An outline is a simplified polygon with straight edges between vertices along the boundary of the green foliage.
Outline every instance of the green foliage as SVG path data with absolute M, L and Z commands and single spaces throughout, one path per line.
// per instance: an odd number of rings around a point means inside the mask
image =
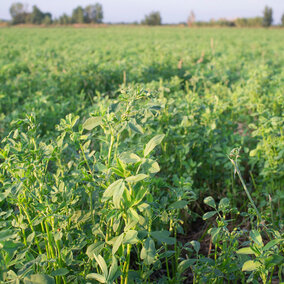
M 263 23 L 263 18 L 261 17 L 255 17 L 253 18 L 237 18 L 235 21 L 236 26 L 241 27 L 261 27 Z
M 264 27 L 268 27 L 271 26 L 272 22 L 273 22 L 273 18 L 272 14 L 273 14 L 272 8 L 271 8 L 267 6 L 266 6 L 263 13 L 263 25 Z
M 30 20 L 32 24 L 40 24 L 42 23 L 45 16 L 43 12 L 35 5 L 34 5 L 32 9 L 31 15 L 30 16 Z
M 101 4 L 97 3 L 93 5 L 89 5 L 84 8 L 80 6 L 79 6 L 73 10 L 72 15 L 72 22 L 75 23 L 102 23 L 103 17 L 103 9 Z
M 17 24 L 26 23 L 28 20 L 28 16 L 29 16 L 26 8 L 25 5 L 19 2 L 15 3 L 13 3 L 10 8 L 10 14 L 12 18 L 12 22 L 13 24 Z
M 87 5 L 89 6 L 85 7 L 85 22 L 90 23 L 102 23 L 103 17 L 103 9 L 101 4 L 97 3 L 93 5 Z
M 72 23 L 84 23 L 84 9 L 80 6 L 79 6 L 73 10 L 72 13 Z
M 243 263 L 242 267 L 242 271 L 251 272 L 249 278 L 251 282 L 253 279 L 257 279 L 257 275 L 261 278 L 263 283 L 267 283 L 269 278 L 269 273 L 273 272 L 276 266 L 283 263 L 284 258 L 281 252 L 283 248 L 284 239 L 280 237 L 279 232 L 275 231 L 274 234 L 274 238 L 270 241 L 264 246 L 261 234 L 255 230 L 250 231 L 250 237 L 252 241 L 251 246 L 239 249 L 236 253 L 240 255 L 252 255 L 254 256 L 253 260 L 247 260 Z
M 64 13 L 64 14 L 59 17 L 59 24 L 64 25 L 70 24 L 71 23 L 71 19 L 68 15 Z
M 161 20 L 160 12 L 151 12 L 150 14 L 145 16 L 145 19 L 140 23 L 143 25 L 151 25 L 149 26 L 161 25 L 162 19 Z
M 10 13 L 12 17 L 12 23 L 14 24 L 18 24 L 29 23 L 38 25 L 43 24 L 47 25 L 52 23 L 52 16 L 50 13 L 46 13 L 42 12 L 35 4 L 32 8 L 32 12 L 28 12 L 27 8 L 24 4 L 20 3 L 15 3 L 11 5 L 10 9 Z
M 0 283 L 181 283 L 186 280 L 194 283 L 261 282 L 283 281 L 283 192 L 283 91 L 283 43 L 280 30 L 203 29 L 141 28 L 126 28 L 118 30 L 114 28 L 77 30 L 61 29 L 26 29 L 1 29 L 0 34 L 0 124 Z M 208 42 L 214 30 L 214 38 Z
M 45 25 L 49 25 L 53 22 L 51 13 L 43 13 L 35 4 L 32 8 L 32 12 L 28 12 L 27 8 L 24 4 L 20 3 L 13 3 L 10 8 L 10 12 L 12 19 L 12 24 L 19 24 L 28 23 L 38 25 L 44 24 Z M 84 8 L 79 6 L 72 11 L 72 15 L 69 17 L 68 15 L 64 14 L 57 19 L 56 22 L 62 25 L 65 25 L 73 23 L 102 23 L 103 17 L 103 9 L 101 4 L 97 3 L 93 5 L 89 5 Z

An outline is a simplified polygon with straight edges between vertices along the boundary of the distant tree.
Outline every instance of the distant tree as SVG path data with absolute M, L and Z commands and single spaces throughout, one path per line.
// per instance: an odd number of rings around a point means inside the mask
M 21 3 L 18 2 L 11 5 L 10 10 L 10 14 L 12 18 L 12 22 L 13 24 L 17 24 L 26 23 L 28 18 L 29 14 L 27 11 L 26 6 Z
M 72 15 L 72 22 L 75 23 L 84 23 L 85 18 L 84 16 L 85 12 L 83 8 L 80 6 L 79 6 L 73 10 Z
M 59 24 L 64 25 L 70 24 L 72 21 L 72 19 L 66 14 L 62 14 L 64 15 L 60 16 L 59 20 Z
M 156 11 L 158 12 L 152 12 L 148 15 L 146 15 L 144 20 L 141 23 L 145 25 L 161 25 L 161 19 L 160 12 Z
M 93 5 L 88 5 L 85 9 L 85 22 L 90 23 L 102 23 L 103 17 L 103 9 L 101 4 L 97 3 Z
M 273 18 L 272 15 L 273 13 L 272 8 L 267 7 L 269 6 L 266 6 L 263 13 L 263 25 L 264 27 L 268 27 L 271 26 L 272 22 L 273 22 Z
M 189 27 L 192 26 L 195 21 L 195 15 L 193 11 L 191 11 L 189 17 L 188 15 L 187 23 Z
M 45 15 L 35 4 L 32 9 L 32 14 L 31 12 L 30 20 L 32 24 L 42 24 L 43 21 L 45 17 Z
M 52 17 L 51 13 L 44 13 L 44 17 L 42 23 L 45 25 L 50 25 L 52 22 Z
M 281 22 L 282 26 L 284 26 L 284 12 L 281 18 Z
M 225 18 L 221 18 L 216 21 L 214 23 L 215 26 L 228 27 L 233 27 L 235 26 L 235 22 L 233 21 L 228 20 Z
M 263 24 L 263 18 L 261 17 L 255 17 L 253 18 L 238 18 L 234 21 L 236 26 L 239 27 L 261 27 Z

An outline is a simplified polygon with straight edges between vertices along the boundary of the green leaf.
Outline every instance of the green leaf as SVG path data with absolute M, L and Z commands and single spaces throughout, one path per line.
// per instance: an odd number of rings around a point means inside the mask
M 12 230 L 7 229 L 9 230 L 4 230 L 0 231 L 0 242 L 2 242 L 8 240 L 15 239 L 13 238 L 17 237 L 17 233 L 12 231 Z
M 9 196 L 11 193 L 11 188 L 6 190 L 5 191 L 0 193 L 0 201 L 1 203 L 4 199 L 8 198 L 6 197 Z
M 136 132 L 140 134 L 144 134 L 143 128 L 138 124 L 137 123 L 135 124 L 131 122 L 128 123 L 128 124 L 131 129 Z
M 108 168 L 103 164 L 99 162 L 98 161 L 95 165 L 95 169 L 98 171 L 105 173 L 107 172 Z
M 284 257 L 283 257 L 280 255 L 274 254 L 269 256 L 264 259 L 266 268 L 270 269 L 269 268 L 283 263 Z
M 115 189 L 113 196 L 113 202 L 116 208 L 119 208 L 120 206 L 120 202 L 125 188 L 125 184 L 123 181 L 120 186 Z
M 269 249 L 279 243 L 284 241 L 284 239 L 276 239 L 272 240 L 266 244 L 263 248 L 263 251 L 269 250 Z
M 83 129 L 90 130 L 91 130 L 99 125 L 103 124 L 102 123 L 102 118 L 100 117 L 91 117 L 89 118 L 85 121 L 83 125 Z
M 188 203 L 188 201 L 184 200 L 181 200 L 177 201 L 173 203 L 169 206 L 169 209 L 181 209 L 185 207 Z
M 128 222 L 124 229 L 124 231 L 127 231 L 132 228 L 135 227 L 138 222 L 138 220 L 130 220 L 130 222 Z
M 139 204 L 143 199 L 147 193 L 149 189 L 148 187 L 140 187 L 140 189 L 138 191 L 136 196 L 135 197 L 135 203 L 134 201 L 133 206 Z M 140 210 L 140 205 L 139 208 Z
M 123 242 L 125 244 L 136 244 L 139 240 L 137 236 L 138 236 L 138 232 L 134 230 L 130 230 L 126 232 L 124 237 Z
M 230 202 L 228 198 L 222 198 L 219 203 L 218 208 L 218 209 L 223 211 L 224 210 L 228 208 L 229 206 L 230 208 Z
M 138 208 L 141 212 L 142 212 L 150 208 L 150 205 L 147 203 L 143 203 L 139 205 Z
M 150 265 L 154 263 L 156 252 L 155 245 L 154 241 L 150 238 L 148 237 L 144 243 L 140 254 L 141 259 L 145 261 L 143 262 L 147 265 Z
M 169 222 L 169 216 L 167 212 L 165 211 L 164 211 L 161 216 L 161 221 L 165 224 Z M 140 207 L 139 208 L 140 210 Z
M 114 182 L 110 185 L 108 187 L 103 194 L 104 199 L 105 198 L 108 198 L 113 196 L 115 190 L 119 189 L 123 184 L 123 179 L 120 179 Z
M 220 233 L 221 232 L 221 228 L 212 228 L 211 230 L 210 228 L 210 233 L 212 238 L 212 242 L 215 244 L 218 240 L 218 239 L 222 237 Z
M 95 273 L 91 273 L 87 275 L 86 278 L 88 279 L 95 280 L 101 283 L 106 283 L 106 278 L 102 275 Z
M 139 219 L 139 214 L 136 212 L 137 211 L 132 208 L 128 208 L 130 209 L 127 211 L 129 215 L 129 217 L 132 219 L 130 220 L 137 221 L 138 223 Z
M 247 261 L 243 264 L 242 271 L 253 271 L 260 267 L 261 265 L 261 263 L 257 261 L 250 260 L 248 261 Z
M 116 216 L 113 220 L 113 231 L 116 232 L 117 232 L 118 229 L 120 225 L 121 219 L 121 213 L 116 219 Z
M 257 155 L 258 149 L 254 149 L 250 151 L 249 156 L 253 157 Z
M 35 236 L 35 232 L 32 232 L 27 238 L 27 243 L 30 244 L 31 244 Z
M 119 236 L 116 236 L 110 239 L 111 240 L 106 241 L 106 243 L 113 246 L 118 237 Z
M 148 177 L 148 175 L 144 174 L 139 174 L 135 176 L 131 176 L 125 179 L 127 182 L 132 183 L 136 183 Z
M 3 241 L 5 242 L 0 242 L 0 250 L 2 249 L 8 253 L 9 255 L 13 255 L 14 253 L 15 252 L 24 246 L 22 243 L 20 243 L 13 241 Z M 10 264 L 11 266 L 11 261 Z
M 113 256 L 115 254 L 121 245 L 123 241 L 124 235 L 124 233 L 123 233 L 119 236 L 118 236 L 113 245 L 112 252 Z
M 168 237 L 170 236 L 170 232 L 168 231 L 153 231 L 152 233 L 151 231 L 151 236 L 157 240 L 161 242 L 165 243 L 169 245 L 172 245 L 176 243 L 176 239 L 172 237 Z
M 25 284 L 55 284 L 54 278 L 50 276 L 43 274 L 32 274 L 34 275 L 30 275 L 24 278 L 24 280 L 23 280 Z
M 123 153 L 119 156 L 120 160 L 122 160 L 124 163 L 129 164 L 136 163 L 140 161 L 141 160 L 139 156 L 133 153 L 125 152 Z
M 194 240 L 189 243 L 193 246 L 193 247 L 196 253 L 198 253 L 200 249 L 200 243 L 197 241 Z
M 218 212 L 216 211 L 210 211 L 206 213 L 203 215 L 203 220 L 206 220 L 210 218 L 216 214 Z
M 99 265 L 103 273 L 105 279 L 107 279 L 108 273 L 108 271 L 106 263 L 102 256 L 100 255 L 96 256 L 95 254 L 94 258 L 95 256 L 95 259 Z
M 116 208 L 119 208 L 120 201 L 124 191 L 125 185 L 123 179 L 119 179 L 110 185 L 106 190 L 103 195 L 103 199 L 107 199 L 108 198 L 113 197 L 113 202 Z
M 56 270 L 52 272 L 51 271 L 51 276 L 63 276 L 69 273 L 69 270 L 66 268 L 60 268 Z
M 115 279 L 114 278 L 116 275 L 118 268 L 117 261 L 115 257 L 116 256 L 112 256 L 112 264 L 109 271 L 109 275 L 107 281 L 111 283 L 113 283 Z
M 216 209 L 216 204 L 213 198 L 214 197 L 209 196 L 204 199 L 204 203 L 213 208 Z
M 148 156 L 153 149 L 162 142 L 162 141 L 165 136 L 164 134 L 159 134 L 161 135 L 157 135 L 150 140 L 147 144 L 144 151 L 144 157 Z
M 254 254 L 254 251 L 249 247 L 245 247 L 243 248 L 242 248 L 236 251 L 237 254 L 246 254 L 244 255 Z
M 86 253 L 90 259 L 94 259 L 94 255 L 99 255 L 101 251 L 104 247 L 104 242 L 101 241 L 90 245 L 87 249 Z
M 54 240 L 56 241 L 60 241 L 62 239 L 63 235 L 63 233 L 61 232 L 55 232 L 54 235 Z
M 160 171 L 160 169 L 159 164 L 155 161 L 151 159 L 146 159 L 146 160 L 143 165 L 144 168 L 146 172 L 151 173 L 149 174 L 154 174 Z
M 260 234 L 257 230 L 253 230 L 250 232 L 250 236 L 255 243 L 261 247 L 263 247 L 263 243 L 262 238 Z
M 189 259 L 185 260 L 182 260 L 184 261 L 180 262 L 177 269 L 178 273 L 182 274 L 182 273 L 196 262 L 196 259 Z
M 80 117 L 77 115 L 72 119 L 71 120 L 71 124 L 73 128 L 77 122 L 78 121 Z

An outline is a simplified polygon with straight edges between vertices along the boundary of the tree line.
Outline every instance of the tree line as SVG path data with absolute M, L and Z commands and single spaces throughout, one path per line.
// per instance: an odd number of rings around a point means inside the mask
M 99 24 L 103 22 L 103 9 L 102 5 L 98 3 L 89 5 L 85 7 L 79 6 L 74 9 L 73 10 L 71 15 L 64 14 L 54 20 L 51 13 L 42 11 L 35 5 L 31 9 L 30 13 L 26 5 L 18 2 L 11 5 L 10 12 L 12 19 L 12 24 L 31 24 L 40 25 L 59 24 L 63 25 L 74 24 L 84 24 L 95 23 Z M 263 17 L 245 18 L 239 18 L 232 20 L 223 19 L 215 20 L 211 20 L 208 22 L 196 21 L 194 12 L 191 11 L 187 20 L 187 23 L 183 23 L 184 25 L 193 26 L 206 26 L 249 27 L 268 27 L 272 25 L 273 21 L 273 11 L 271 7 L 266 6 L 263 12 Z M 141 22 L 142 25 L 162 25 L 162 19 L 159 11 L 154 11 L 145 16 L 145 17 Z M 282 26 L 284 26 L 284 13 L 281 19 Z M 133 23 L 138 25 L 138 22 Z
M 238 27 L 268 27 L 272 25 L 273 21 L 273 9 L 267 6 L 264 9 L 262 17 L 242 18 L 237 18 L 233 20 L 223 19 L 215 20 L 213 19 L 208 22 L 205 22 L 195 21 L 195 16 L 193 10 L 190 14 L 187 21 L 187 25 L 190 26 L 217 26 Z M 284 13 L 281 18 L 281 25 L 284 26 Z
M 35 4 L 32 8 L 33 11 L 29 12 L 27 6 L 23 4 L 18 2 L 11 5 L 10 9 L 10 13 L 12 18 L 12 24 L 34 24 L 39 25 L 44 24 L 46 25 L 54 23 L 55 24 L 60 24 L 67 25 L 65 24 L 84 23 L 102 23 L 103 19 L 103 10 L 102 5 L 98 3 L 84 7 L 80 6 L 76 7 L 72 12 L 71 17 L 66 14 L 61 15 L 59 18 L 53 20 L 51 13 L 42 12 Z

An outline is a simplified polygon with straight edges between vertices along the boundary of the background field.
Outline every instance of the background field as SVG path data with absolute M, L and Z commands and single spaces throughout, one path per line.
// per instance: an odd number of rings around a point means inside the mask
M 94 96 L 97 91 L 104 94 L 112 95 L 123 82 L 123 72 L 125 72 L 127 83 L 142 83 L 165 82 L 175 78 L 182 81 L 181 88 L 188 79 L 196 78 L 202 90 L 206 89 L 210 90 L 214 85 L 221 85 L 232 92 L 246 84 L 256 72 L 268 76 L 273 76 L 282 72 L 283 60 L 283 30 L 245 29 L 218 29 L 154 28 L 130 28 L 116 27 L 114 28 L 88 29 L 57 28 L 53 29 L 1 29 L 1 108 L 1 112 L 5 114 L 4 120 L 9 121 L 19 113 L 18 103 L 22 104 L 21 108 L 22 112 L 30 112 L 40 108 L 40 121 L 45 131 L 54 129 L 54 125 L 65 115 L 71 112 L 81 113 L 82 109 L 88 113 L 94 101 Z M 261 72 L 260 68 L 265 69 L 266 73 Z M 271 89 L 269 95 L 275 92 Z M 178 65 L 181 59 L 183 64 Z
M 60 283 L 85 283 L 88 279 L 100 279 L 93 273 L 101 273 L 100 254 L 108 267 L 113 264 L 113 275 L 104 274 L 105 284 L 113 281 L 145 283 L 180 283 L 184 281 L 200 283 L 220 283 L 248 279 L 253 281 L 281 279 L 283 256 L 283 189 L 284 167 L 283 109 L 284 97 L 284 35 L 282 29 L 195 29 L 171 27 L 116 27 L 90 29 L 58 28 L 0 28 L 0 135 L 1 139 L 0 166 L 0 280 L 29 279 L 33 282 L 40 272 L 45 280 Z M 241 147 L 238 159 L 240 172 L 248 189 L 246 194 L 229 158 L 231 149 Z M 261 253 L 253 255 L 236 252 L 239 248 L 257 245 Z M 254 264 L 253 268 L 245 270 L 244 265 L 248 260 Z M 271 240 L 274 245 L 262 251 L 262 247 Z M 215 209 L 212 199 L 203 199 L 211 195 L 218 205 Z M 254 203 L 246 196 L 251 195 Z

